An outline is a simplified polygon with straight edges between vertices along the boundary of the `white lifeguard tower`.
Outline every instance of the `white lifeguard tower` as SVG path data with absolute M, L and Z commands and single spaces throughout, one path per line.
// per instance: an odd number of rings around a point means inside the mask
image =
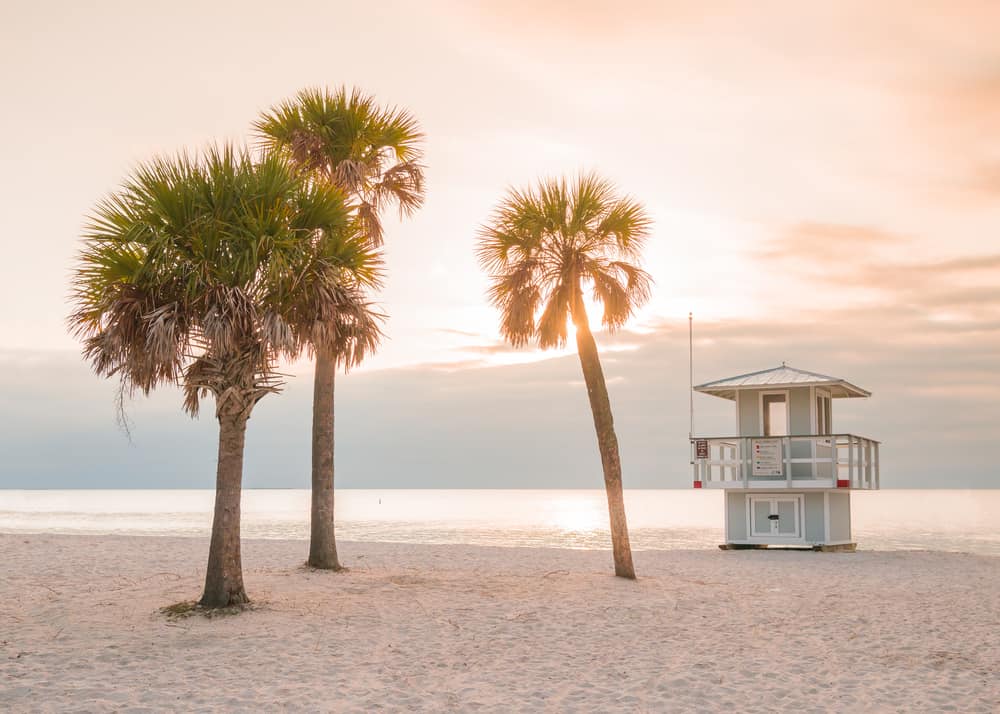
M 788 367 L 784 363 L 779 367 L 696 385 L 693 390 L 735 402 L 739 435 L 730 437 L 691 438 L 694 487 L 725 489 L 725 543 L 719 547 L 726 549 L 797 546 L 823 550 L 855 550 L 851 527 L 851 490 L 879 488 L 879 441 L 851 434 L 833 432 L 832 401 L 838 398 L 870 397 L 870 393 L 842 379 Z

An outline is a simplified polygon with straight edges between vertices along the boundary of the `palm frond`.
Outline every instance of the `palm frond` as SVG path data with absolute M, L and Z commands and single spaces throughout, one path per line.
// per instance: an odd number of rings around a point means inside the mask
M 384 171 L 371 187 L 370 193 L 373 198 L 372 202 L 378 206 L 390 205 L 395 202 L 398 207 L 400 218 L 413 215 L 422 205 L 424 200 L 424 185 L 423 168 L 419 163 L 408 161 L 398 163 Z
M 355 218 L 360 234 L 364 236 L 373 248 L 380 248 L 384 243 L 383 226 L 376 206 L 372 203 L 368 201 L 363 200 L 358 202 L 355 208 Z
M 651 226 L 651 221 L 641 204 L 630 198 L 623 198 L 614 202 L 608 207 L 595 229 L 595 233 L 605 239 L 609 238 L 614 240 L 617 249 L 622 256 L 634 259 L 640 256 Z
M 570 282 L 561 281 L 553 285 L 549 295 L 543 302 L 544 308 L 538 322 L 538 344 L 541 349 L 560 348 L 566 344 L 568 333 L 568 323 L 570 318 L 573 301 L 574 285 Z

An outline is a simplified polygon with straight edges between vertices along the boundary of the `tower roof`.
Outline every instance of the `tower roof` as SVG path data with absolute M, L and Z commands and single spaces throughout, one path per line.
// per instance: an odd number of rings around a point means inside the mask
M 753 389 L 813 386 L 821 386 L 830 390 L 832 398 L 869 397 L 871 393 L 839 378 L 789 367 L 783 363 L 780 367 L 730 377 L 694 386 L 696 391 L 735 401 L 737 391 Z

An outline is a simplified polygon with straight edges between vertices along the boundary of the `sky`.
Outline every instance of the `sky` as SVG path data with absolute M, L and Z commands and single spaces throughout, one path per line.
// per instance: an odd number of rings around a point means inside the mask
M 836 428 L 882 440 L 882 483 L 888 487 L 1000 487 L 1000 244 L 1000 3 L 960 0 L 944 4 L 901 2 L 495 2 L 245 2 L 8 3 L 0 7 L 0 78 L 6 111 L 0 113 L 0 225 L 5 246 L 0 278 L 0 488 L 211 487 L 214 482 L 216 424 L 183 416 L 179 391 L 170 388 L 130 404 L 131 441 L 115 423 L 114 385 L 92 375 L 65 327 L 69 278 L 88 211 L 142 160 L 223 140 L 246 141 L 255 115 L 306 86 L 351 84 L 414 113 L 426 133 L 427 201 L 413 219 L 386 221 L 388 283 L 377 299 L 390 318 L 380 354 L 337 382 L 337 481 L 343 487 L 601 487 L 600 463 L 578 361 L 571 351 L 512 350 L 503 345 L 474 252 L 477 231 L 506 190 L 545 177 L 595 170 L 644 204 L 655 222 L 643 262 L 656 281 L 652 298 L 623 332 L 598 335 L 621 444 L 625 487 L 688 487 L 687 313 L 695 313 L 695 378 L 697 382 L 787 364 L 848 379 L 874 393 L 869 400 L 837 400 Z M 253 488 L 308 485 L 311 365 L 289 364 L 286 392 L 260 402 L 248 432 L 245 484 Z M 735 427 L 731 402 L 695 395 L 697 433 L 729 435 Z

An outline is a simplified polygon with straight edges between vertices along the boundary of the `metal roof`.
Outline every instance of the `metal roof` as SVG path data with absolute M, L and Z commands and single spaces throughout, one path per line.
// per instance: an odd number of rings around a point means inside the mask
M 822 386 L 829 389 L 834 398 L 857 397 L 870 397 L 871 393 L 839 378 L 789 367 L 784 364 L 778 367 L 722 379 L 695 386 L 696 391 L 735 401 L 737 391 L 753 389 L 812 386 Z

